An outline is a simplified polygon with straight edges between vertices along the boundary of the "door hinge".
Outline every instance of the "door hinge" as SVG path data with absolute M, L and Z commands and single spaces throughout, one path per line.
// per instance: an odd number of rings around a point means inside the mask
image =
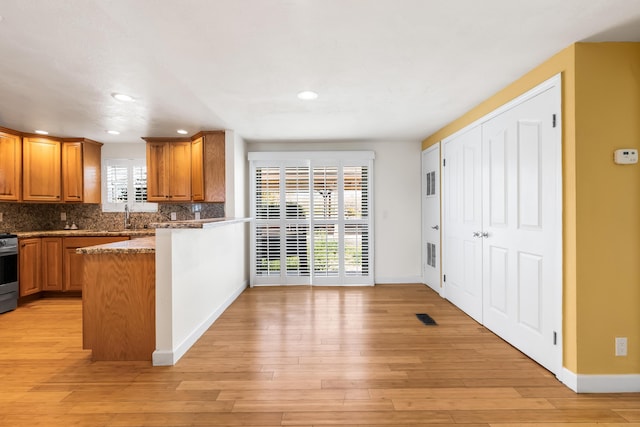
M 553 345 L 557 345 L 557 333 L 555 330 L 553 333 Z
M 444 274 L 443 277 L 443 282 L 446 282 L 446 274 Z
M 443 158 L 443 167 L 447 166 L 446 165 L 446 159 Z
M 554 129 L 557 125 L 557 116 L 558 115 L 554 114 L 552 116 L 552 126 Z

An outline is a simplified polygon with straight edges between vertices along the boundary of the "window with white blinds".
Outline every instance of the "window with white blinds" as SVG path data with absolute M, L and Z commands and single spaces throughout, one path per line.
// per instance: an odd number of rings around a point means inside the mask
M 106 212 L 123 212 L 125 204 L 129 206 L 130 211 L 143 212 L 157 212 L 157 204 L 147 202 L 147 182 L 146 163 L 145 159 L 105 159 L 103 164 L 102 191 L 102 210 Z
M 320 285 L 373 284 L 372 221 L 370 210 L 372 203 L 372 178 L 373 152 L 332 152 L 328 153 L 250 153 L 251 169 L 251 214 L 254 219 L 252 230 L 252 285 L 271 284 L 316 284 Z

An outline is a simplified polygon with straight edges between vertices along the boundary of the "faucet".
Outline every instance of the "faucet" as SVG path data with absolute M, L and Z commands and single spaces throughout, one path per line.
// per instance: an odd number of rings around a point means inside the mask
M 125 204 L 124 209 L 124 227 L 125 229 L 129 229 L 131 228 L 130 213 L 128 204 Z

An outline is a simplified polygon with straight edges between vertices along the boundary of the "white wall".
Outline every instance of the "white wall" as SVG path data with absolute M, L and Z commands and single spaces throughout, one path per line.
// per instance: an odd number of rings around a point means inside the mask
M 374 162 L 374 179 L 375 283 L 417 283 L 422 281 L 421 274 L 421 147 L 420 141 L 404 142 L 366 141 L 362 142 L 273 142 L 247 143 L 247 152 L 272 151 L 342 151 L 373 150 L 376 156 Z
M 106 143 L 102 146 L 101 153 L 102 159 L 106 158 L 123 159 L 130 159 L 139 158 L 146 159 L 146 146 L 145 142 L 141 140 L 139 143 Z
M 225 133 L 225 167 L 226 191 L 225 216 L 231 218 L 238 218 L 248 216 L 248 166 L 246 142 L 237 134 L 233 131 L 227 130 Z

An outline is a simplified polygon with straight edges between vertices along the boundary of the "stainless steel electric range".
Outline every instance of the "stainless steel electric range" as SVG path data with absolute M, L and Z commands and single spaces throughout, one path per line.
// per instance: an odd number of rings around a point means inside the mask
M 17 308 L 17 303 L 19 291 L 18 276 L 18 241 L 17 236 L 12 234 L 0 233 L 0 314 Z

